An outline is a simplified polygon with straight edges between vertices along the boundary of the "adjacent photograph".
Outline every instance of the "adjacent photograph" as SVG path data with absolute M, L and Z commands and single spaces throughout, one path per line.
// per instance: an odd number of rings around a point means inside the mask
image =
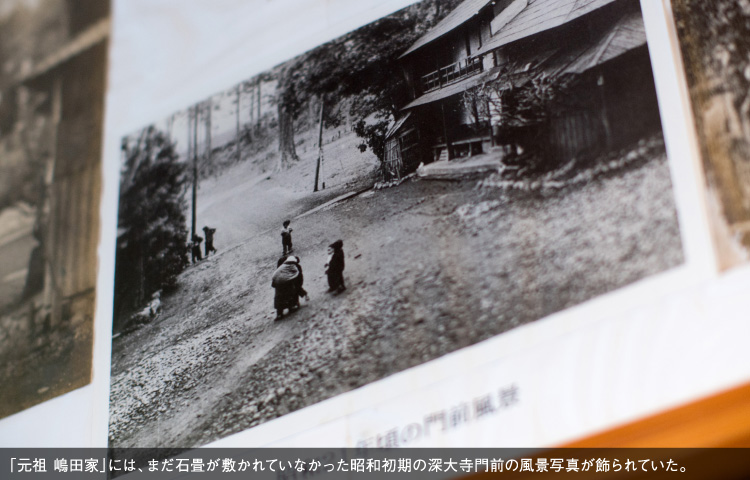
M 3 0 L 0 4 L 0 386 L 0 417 L 5 417 L 90 383 L 91 376 L 101 177 L 101 155 L 109 28 L 109 2 L 99 0 Z
M 750 96 L 748 92 L 750 87 L 750 1 L 721 0 L 705 2 L 697 0 L 671 0 L 672 7 L 695 123 L 705 177 L 706 199 L 711 231 L 721 270 L 747 262 L 750 254 Z
M 493 337 L 682 264 L 683 251 L 644 24 L 638 0 L 424 0 L 319 46 L 122 138 L 112 351 L 109 440 L 112 447 L 196 448 Z

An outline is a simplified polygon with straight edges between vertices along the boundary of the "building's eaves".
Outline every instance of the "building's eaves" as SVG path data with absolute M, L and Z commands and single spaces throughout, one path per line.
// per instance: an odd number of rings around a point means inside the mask
M 495 79 L 499 71 L 496 67 L 495 69 L 463 79 L 453 84 L 428 92 L 414 100 L 401 109 L 403 111 L 421 105 L 430 103 L 447 98 L 454 95 L 462 93 L 467 90 L 481 84 L 486 81 Z
M 529 5 L 498 32 L 494 33 L 490 41 L 475 54 L 479 55 L 489 52 L 509 43 L 558 27 L 618 0 L 529 0 Z
M 644 23 L 640 13 L 633 12 L 620 19 L 607 34 L 603 35 L 597 42 L 589 47 L 586 52 L 565 68 L 564 73 L 582 73 L 590 69 L 614 59 L 647 43 Z
M 417 40 L 414 44 L 401 55 L 402 58 L 410 54 L 420 48 L 432 42 L 449 33 L 458 27 L 465 23 L 478 14 L 481 9 L 491 2 L 491 0 L 466 0 L 458 6 L 434 27 L 428 32 Z

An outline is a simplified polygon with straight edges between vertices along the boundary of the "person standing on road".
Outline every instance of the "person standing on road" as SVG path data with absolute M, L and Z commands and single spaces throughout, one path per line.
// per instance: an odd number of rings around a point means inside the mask
M 283 228 L 281 232 L 282 242 L 283 255 L 287 255 L 293 251 L 291 234 L 293 230 L 290 227 L 290 220 L 285 220 L 283 223 Z
M 210 252 L 216 253 L 217 251 L 213 245 L 214 235 L 217 229 L 213 228 L 209 228 L 208 226 L 204 226 L 203 229 L 205 236 L 205 254 L 206 258 L 208 257 Z
M 194 264 L 198 261 L 202 260 L 201 250 L 200 245 L 203 240 L 204 239 L 195 233 L 192 237 L 191 247 L 192 261 L 193 265 Z
M 329 289 L 330 292 L 340 292 L 345 290 L 343 275 L 345 264 L 342 240 L 338 240 L 328 246 L 328 261 L 325 266 L 328 279 Z

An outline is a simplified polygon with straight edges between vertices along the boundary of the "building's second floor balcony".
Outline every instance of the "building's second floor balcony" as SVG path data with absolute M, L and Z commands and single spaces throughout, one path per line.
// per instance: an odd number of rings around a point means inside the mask
M 483 70 L 483 63 L 481 57 L 469 57 L 441 68 L 421 77 L 423 87 L 425 92 L 440 88 L 466 77 L 479 73 Z

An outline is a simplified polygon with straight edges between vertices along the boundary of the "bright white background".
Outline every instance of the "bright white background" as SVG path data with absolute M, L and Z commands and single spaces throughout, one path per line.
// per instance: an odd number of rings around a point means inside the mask
M 744 267 L 718 277 L 706 227 L 701 176 L 683 82 L 676 72 L 680 68 L 665 2 L 642 0 L 686 255 L 686 265 L 461 351 L 217 442 L 230 446 L 290 445 L 348 445 L 413 421 L 515 382 L 521 393 L 519 405 L 485 420 L 414 445 L 543 446 L 581 437 L 749 380 L 750 296 L 750 268 Z M 0 446 L 106 446 L 111 317 L 120 137 L 340 35 L 413 2 L 402 0 L 115 0 L 105 135 L 103 225 L 100 247 L 94 378 L 93 384 L 0 421 Z

